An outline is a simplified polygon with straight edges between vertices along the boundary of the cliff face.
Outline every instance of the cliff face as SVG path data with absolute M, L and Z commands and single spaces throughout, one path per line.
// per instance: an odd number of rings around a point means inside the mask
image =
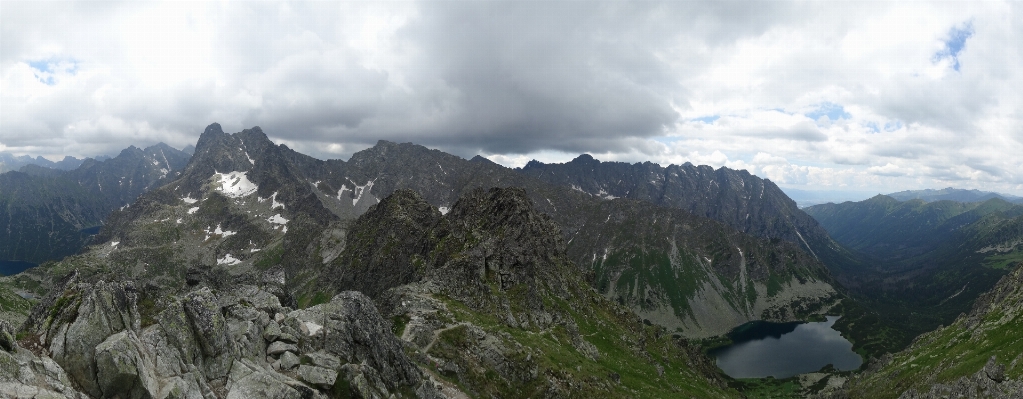
M 601 162 L 585 154 L 565 164 L 546 164 L 532 160 L 520 172 L 547 182 L 571 188 L 597 198 L 624 198 L 646 201 L 660 206 L 681 209 L 693 214 L 716 220 L 750 235 L 769 239 L 774 238 L 788 241 L 816 256 L 817 252 L 830 252 L 830 241 L 826 232 L 815 220 L 804 213 L 773 182 L 750 174 L 744 170 L 734 170 L 722 167 L 716 170 L 706 165 L 696 166 L 689 163 L 664 167 L 649 162 L 632 164 L 617 162 Z

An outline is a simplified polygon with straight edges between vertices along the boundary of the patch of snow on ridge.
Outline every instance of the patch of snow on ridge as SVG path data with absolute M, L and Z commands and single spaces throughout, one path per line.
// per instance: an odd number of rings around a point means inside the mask
M 370 180 L 363 186 L 356 186 L 354 192 L 356 196 L 353 199 L 353 206 L 357 204 L 362 197 L 364 193 L 369 193 L 372 188 L 374 184 L 374 180 Z
M 187 204 L 193 204 L 197 202 L 199 200 L 188 197 L 183 197 L 182 200 L 184 202 Z
M 285 225 L 290 221 L 279 214 L 276 214 L 267 219 L 267 221 L 273 224 Z
M 345 191 L 350 191 L 352 190 L 348 189 L 346 185 L 342 184 L 342 187 L 338 190 L 338 194 L 337 199 L 340 200 L 341 200 L 343 195 Z
M 231 254 L 225 254 L 224 258 L 217 259 L 217 264 L 220 265 L 234 265 L 242 262 L 241 261 L 241 260 L 233 257 Z
M 609 194 L 606 190 L 602 189 L 600 189 L 597 195 L 597 196 L 606 200 L 612 200 L 618 198 L 618 197 Z
M 224 237 L 228 237 L 236 234 L 236 232 L 227 230 L 222 230 L 220 225 L 218 224 L 216 228 L 213 233 L 216 234 L 221 235 Z
M 189 214 L 193 214 L 197 212 L 200 208 L 198 207 L 192 207 L 186 212 Z
M 448 207 L 445 207 L 443 206 L 438 208 L 441 214 L 444 215 L 445 215 L 450 211 Z
M 320 325 L 313 322 L 308 321 L 304 321 L 302 325 L 303 329 L 309 336 L 313 336 L 317 334 L 323 327 Z
M 228 197 L 235 198 L 244 197 L 255 193 L 258 188 L 258 186 L 247 179 L 247 172 L 234 171 L 227 174 L 215 173 L 213 177 L 221 184 L 216 189 Z
M 119 241 L 115 241 L 111 242 L 111 247 L 116 247 L 119 243 Z
M 285 208 L 284 204 L 276 201 L 276 196 L 279 192 L 274 192 L 270 198 L 272 203 L 271 205 L 271 209 L 274 209 L 279 207 L 283 209 Z

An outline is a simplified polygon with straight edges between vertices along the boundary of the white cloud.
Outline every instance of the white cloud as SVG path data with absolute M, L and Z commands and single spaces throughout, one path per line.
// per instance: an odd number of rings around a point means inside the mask
M 1023 110 L 1023 47 L 1008 44 L 1023 41 L 1023 7 L 1010 1 L 875 3 L 701 2 L 634 3 L 438 2 L 240 2 L 202 3 L 172 2 L 78 2 L 43 8 L 29 2 L 4 2 L 0 23 L 0 149 L 21 154 L 92 156 L 163 141 L 180 148 L 194 142 L 202 128 L 215 120 L 231 132 L 258 125 L 278 141 L 318 157 L 343 158 L 382 139 L 415 142 L 468 157 L 479 153 L 505 165 L 520 165 L 533 158 L 548 162 L 565 161 L 584 151 L 604 160 L 701 163 L 741 168 L 791 184 L 896 189 L 950 185 L 1022 193 Z M 956 31 L 973 30 L 954 54 L 949 50 Z

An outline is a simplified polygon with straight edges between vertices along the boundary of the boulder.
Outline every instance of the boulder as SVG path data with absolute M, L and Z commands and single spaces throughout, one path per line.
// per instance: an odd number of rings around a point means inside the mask
M 97 368 L 96 380 L 104 397 L 119 397 L 135 399 L 149 398 L 154 397 L 158 390 L 158 384 L 153 373 L 153 368 L 136 335 L 131 330 L 117 333 L 109 337 L 95 348 L 96 370 Z
M 419 385 L 422 377 L 419 369 L 405 354 L 401 341 L 391 333 L 389 324 L 384 321 L 370 298 L 360 292 L 348 291 L 336 295 L 330 302 L 289 313 L 288 319 L 296 319 L 300 324 L 320 326 L 312 335 L 302 336 L 300 346 L 302 353 L 322 352 L 338 358 L 340 362 L 363 364 L 375 370 L 391 390 L 400 386 L 413 387 Z
M 9 322 L 5 320 L 0 320 L 0 350 L 11 352 L 15 352 L 17 348 L 17 343 L 15 337 L 13 333 L 13 329 Z
M 269 346 L 266 351 L 267 355 L 273 356 L 277 356 L 283 353 L 288 352 L 298 352 L 298 348 L 296 345 L 292 344 L 285 343 L 280 341 L 276 341 Z
M 230 340 L 228 336 L 228 326 L 214 295 L 207 286 L 188 294 L 183 302 L 184 308 L 204 355 L 208 357 L 213 357 L 230 350 Z
M 338 375 L 336 371 L 323 367 L 304 365 L 300 365 L 296 373 L 298 379 L 308 384 L 323 390 L 328 390 L 333 386 Z
M 97 373 L 95 357 L 96 347 L 108 337 L 117 332 L 130 329 L 136 332 L 139 328 L 139 319 L 136 305 L 138 294 L 131 282 L 119 283 L 108 283 L 101 281 L 92 286 L 84 285 L 79 287 L 83 294 L 76 311 L 77 317 L 69 324 L 55 325 L 56 333 L 50 336 L 50 349 L 53 358 L 80 386 L 84 391 L 93 396 L 101 396 L 102 392 L 95 377 Z M 67 296 L 67 307 L 74 307 L 75 299 L 71 296 Z M 71 313 L 71 309 L 55 310 Z

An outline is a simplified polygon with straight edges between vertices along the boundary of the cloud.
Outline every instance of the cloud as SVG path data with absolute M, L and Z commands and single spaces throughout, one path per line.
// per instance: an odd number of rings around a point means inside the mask
M 0 147 L 9 152 L 56 157 L 112 154 L 129 145 L 146 146 L 161 140 L 179 148 L 194 142 L 202 128 L 215 120 L 231 132 L 258 125 L 277 141 L 318 157 L 345 158 L 381 139 L 419 143 L 467 157 L 482 154 L 507 165 L 534 158 L 557 162 L 587 151 L 607 160 L 700 163 L 749 169 L 781 182 L 802 185 L 890 186 L 898 189 L 954 183 L 1017 192 L 1023 180 L 1016 154 L 1023 152 L 1019 126 L 1023 125 L 1023 47 L 1005 45 L 1023 40 L 1023 7 L 1008 1 L 879 3 L 867 8 L 856 2 L 616 2 L 589 4 L 573 2 L 79 2 L 44 9 L 28 2 L 6 2 L 0 20 Z

